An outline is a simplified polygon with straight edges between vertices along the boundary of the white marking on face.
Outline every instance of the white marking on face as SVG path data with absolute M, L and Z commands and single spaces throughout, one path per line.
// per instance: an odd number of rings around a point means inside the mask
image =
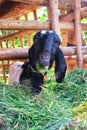
M 42 29 L 41 34 L 46 34 L 47 32 L 47 30 L 43 30 Z
M 54 32 L 51 30 L 42 30 L 41 33 L 41 37 L 47 33 L 47 32 L 52 33 Z
M 41 34 L 46 34 L 47 32 L 52 33 L 54 32 L 51 30 L 43 30 L 42 29 Z
M 51 31 L 50 29 L 49 33 L 53 33 L 52 29 Z

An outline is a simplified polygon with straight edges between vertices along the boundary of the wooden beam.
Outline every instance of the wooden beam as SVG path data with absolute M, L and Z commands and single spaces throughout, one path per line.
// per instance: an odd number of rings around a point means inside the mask
M 34 5 L 47 5 L 48 4 L 48 0 L 9 0 L 7 1 L 18 2 L 27 4 Z
M 44 22 L 33 20 L 35 21 L 30 21 L 24 20 L 26 21 L 14 20 L 9 20 L 5 19 L 7 20 L 3 19 L 1 20 L 0 21 L 0 29 L 2 30 L 6 29 L 4 30 L 9 30 L 7 29 L 12 30 L 12 29 L 14 30 L 18 29 L 16 30 L 29 30 L 27 29 L 32 30 L 38 30 L 47 29 L 51 29 L 51 21 L 48 21 Z M 70 22 L 72 23 L 66 22 L 60 22 L 59 25 L 61 30 L 74 30 L 74 23 Z M 81 24 L 82 28 L 82 30 L 83 30 L 87 31 L 87 24 Z
M 16 2 L 12 2 L 8 1 L 6 2 L 4 2 L 6 3 L 1 6 L 0 7 L 0 20 L 1 18 L 10 19 L 17 19 L 24 15 L 29 13 L 32 12 L 32 11 L 37 9 L 41 7 L 39 6 L 35 6 L 21 3 Z
M 0 5 L 4 3 L 6 0 L 0 0 Z
M 65 56 L 72 56 L 77 54 L 76 51 L 76 46 L 72 47 L 61 47 L 61 49 L 63 52 Z M 87 54 L 87 46 L 83 46 L 81 50 L 82 50 L 82 54 L 84 55 Z
M 9 49 L 0 49 L 0 60 L 16 59 L 23 59 L 28 58 L 28 49 L 30 48 L 14 48 L 16 49 L 12 48 L 7 48 Z M 65 56 L 71 56 L 76 55 L 76 47 L 62 47 L 61 49 L 63 52 Z M 82 51 L 83 55 L 87 55 L 87 46 L 83 46 L 85 47 L 82 47 Z
M 72 22 L 74 19 L 75 21 L 74 12 L 69 12 L 69 13 L 62 15 L 59 16 L 59 21 L 62 22 Z M 81 19 L 85 18 L 86 16 L 87 18 L 87 7 L 83 7 L 85 8 L 81 8 L 80 11 L 81 15 Z
M 9 20 L 5 19 L 7 20 L 0 20 L 0 29 L 10 29 L 8 30 L 12 29 L 16 29 L 21 30 L 28 29 L 32 30 L 41 29 L 49 29 L 50 27 L 50 22 L 49 21 L 47 22 L 36 21 L 32 21 L 24 20 L 26 21 L 16 20 Z M 36 25 L 37 25 L 37 26 L 36 27 Z
M 62 22 L 72 22 L 74 19 L 74 12 L 70 12 L 70 13 L 62 15 L 59 16 L 59 21 Z
M 81 34 L 81 21 L 80 12 L 81 4 L 81 0 L 74 0 L 75 2 L 75 8 L 76 6 L 75 11 L 75 33 L 76 39 L 77 53 L 77 66 L 80 68 L 82 68 L 83 62 L 82 53 L 81 49 L 82 47 Z
M 0 49 L 0 60 L 4 60 L 13 59 L 23 59 L 28 58 L 28 49 L 24 48 L 23 50 L 23 48 L 19 48 L 15 49 L 11 48 L 13 49 Z
M 7 1 L 17 2 L 24 3 L 32 5 L 41 5 L 41 6 L 45 5 L 49 5 L 49 0 L 9 0 Z M 76 7 L 75 6 L 74 0 L 58 0 L 59 2 L 59 8 L 65 10 L 72 10 Z M 83 7 L 87 6 L 87 0 L 81 0 L 81 7 Z
M 54 30 L 59 36 L 60 34 L 60 29 L 59 24 L 58 11 L 58 0 L 49 0 L 50 11 L 51 17 L 51 26 L 52 30 Z

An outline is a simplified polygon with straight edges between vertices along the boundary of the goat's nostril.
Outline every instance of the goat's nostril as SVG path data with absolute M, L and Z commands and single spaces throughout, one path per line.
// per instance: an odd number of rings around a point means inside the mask
M 40 58 L 43 59 L 46 57 L 43 55 L 41 55 Z
M 49 59 L 49 55 L 40 55 L 40 57 L 42 60 L 47 59 Z

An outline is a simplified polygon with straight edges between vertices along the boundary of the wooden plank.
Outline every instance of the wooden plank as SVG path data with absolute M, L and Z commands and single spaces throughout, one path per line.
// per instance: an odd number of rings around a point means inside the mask
M 0 0 L 0 5 L 3 1 L 4 0 Z
M 50 27 L 50 22 L 49 21 L 47 22 L 35 21 L 37 20 L 32 21 L 24 20 L 25 21 L 17 20 L 6 20 L 8 19 L 4 20 L 6 19 L 2 20 L 4 19 L 0 20 L 0 29 L 10 29 L 8 30 L 13 29 L 23 30 L 26 29 L 34 30 L 39 29 L 49 29 Z M 37 25 L 37 26 L 36 27 L 36 25 Z
M 10 1 L 15 2 L 26 3 L 32 5 L 39 5 L 43 6 L 44 5 L 48 5 L 49 4 L 49 0 L 7 0 Z M 63 9 L 64 10 L 73 10 L 75 6 L 74 0 L 58 0 L 59 2 L 59 8 Z M 87 6 L 87 0 L 81 0 L 81 7 L 83 7 Z
M 7 48 L 9 49 L 0 49 L 0 60 L 16 59 L 23 59 L 28 58 L 28 49 L 30 48 L 14 48 L 16 49 L 12 48 Z M 76 47 L 62 47 L 61 49 L 63 52 L 65 56 L 71 56 L 76 55 Z M 83 55 L 87 55 L 87 46 L 83 46 L 85 47 L 82 47 L 82 51 Z
M 28 49 L 26 48 L 22 49 L 22 48 L 15 49 L 14 48 L 10 49 L 0 49 L 0 60 L 4 59 L 2 60 L 15 59 L 23 59 L 28 58 Z
M 27 4 L 34 5 L 44 5 L 48 4 L 48 0 L 9 0 L 7 1 L 18 2 Z
M 13 29 L 24 30 L 30 30 L 32 31 L 35 30 L 33 31 L 38 30 L 47 29 L 51 29 L 51 21 L 41 22 L 43 21 L 39 21 L 33 20 L 35 21 L 23 20 L 25 21 L 17 20 L 9 20 L 5 19 L 7 20 L 3 19 L 1 20 L 0 21 L 0 29 L 3 30 L 3 29 L 6 30 L 6 29 L 9 30 L 13 30 L 11 29 L 15 30 Z M 61 30 L 74 30 L 74 24 L 72 21 L 71 23 L 67 22 L 60 22 L 59 25 Z M 87 32 L 87 24 L 81 24 L 82 28 L 82 30 L 86 30 Z
M 59 21 L 62 22 L 72 22 L 74 19 L 74 12 L 69 12 L 71 13 L 64 14 L 59 16 Z
M 70 12 L 66 14 L 64 14 L 59 16 L 59 21 L 62 22 L 72 22 L 74 19 L 75 21 L 74 12 Z M 81 8 L 80 11 L 81 15 L 81 19 L 87 17 L 87 7 L 83 7 L 85 8 Z
M 10 19 L 17 19 L 24 15 L 29 13 L 32 12 L 32 11 L 37 9 L 41 7 L 39 6 L 35 6 L 21 3 L 15 2 L 7 1 L 1 6 L 0 7 L 0 20 L 1 18 Z
M 0 5 L 4 3 L 6 0 L 0 0 Z

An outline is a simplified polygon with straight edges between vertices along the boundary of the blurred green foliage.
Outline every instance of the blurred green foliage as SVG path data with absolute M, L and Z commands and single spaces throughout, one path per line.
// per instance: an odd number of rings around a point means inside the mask
M 86 45 L 87 43 L 87 31 L 83 31 L 82 33 L 83 37 L 85 39 Z M 87 16 L 85 19 L 84 17 L 81 21 L 81 23 L 83 23 L 87 24 Z

